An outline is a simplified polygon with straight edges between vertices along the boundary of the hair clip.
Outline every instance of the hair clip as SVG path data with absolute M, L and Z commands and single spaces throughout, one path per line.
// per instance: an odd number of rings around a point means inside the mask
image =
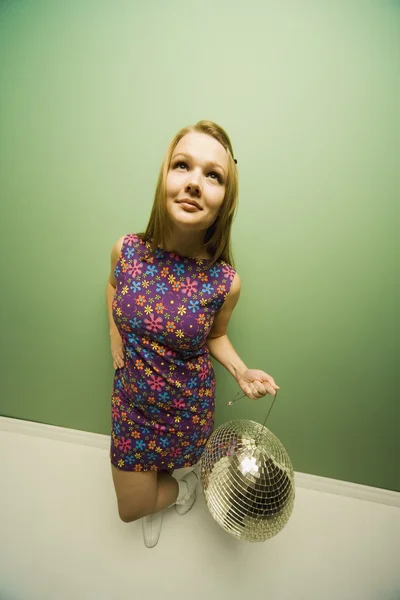
M 237 163 L 237 161 L 234 157 L 234 161 L 236 165 Z

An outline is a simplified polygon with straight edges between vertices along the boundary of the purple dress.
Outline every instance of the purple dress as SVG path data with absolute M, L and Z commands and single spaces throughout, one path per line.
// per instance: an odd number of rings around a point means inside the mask
M 221 260 L 208 269 L 209 260 L 189 258 L 158 249 L 154 255 L 150 255 L 150 246 L 133 233 L 124 237 L 122 249 L 114 272 L 117 280 L 117 286 L 112 308 L 114 320 L 124 343 L 124 367 L 115 371 L 112 404 L 111 462 L 117 468 L 128 471 L 156 471 L 188 467 L 197 463 L 214 426 L 215 375 L 206 341 L 216 313 L 221 307 L 230 289 L 236 270 Z

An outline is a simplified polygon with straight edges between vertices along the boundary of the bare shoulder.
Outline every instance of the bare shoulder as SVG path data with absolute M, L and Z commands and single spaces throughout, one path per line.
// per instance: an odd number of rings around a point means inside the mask
M 112 247 L 111 256 L 115 263 L 114 267 L 114 269 L 117 262 L 121 252 L 125 236 L 121 236 L 113 245 Z
M 241 281 L 239 276 L 237 272 L 235 272 L 234 278 L 233 278 L 229 294 L 230 295 L 237 298 L 239 297 L 241 289 Z
M 238 273 L 235 273 L 229 292 L 226 296 L 223 304 L 215 316 L 212 327 L 208 337 L 211 339 L 214 338 L 219 337 L 225 334 L 233 311 L 239 299 L 241 283 Z
M 110 272 L 108 280 L 110 284 L 114 287 L 116 287 L 117 283 L 114 272 L 116 266 L 122 249 L 123 243 L 125 236 L 121 236 L 113 245 L 111 251 L 111 265 Z
M 241 290 L 241 281 L 239 276 L 236 272 L 232 281 L 230 289 L 226 297 L 223 305 L 220 310 L 225 311 L 232 312 L 239 299 Z

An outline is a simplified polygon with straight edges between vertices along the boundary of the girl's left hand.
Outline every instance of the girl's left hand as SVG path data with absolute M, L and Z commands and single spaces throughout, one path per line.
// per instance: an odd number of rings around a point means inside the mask
M 275 395 L 279 387 L 275 382 L 274 378 L 261 370 L 253 369 L 249 369 L 242 373 L 238 381 L 238 383 L 245 395 L 252 399 L 258 399 L 268 394 Z

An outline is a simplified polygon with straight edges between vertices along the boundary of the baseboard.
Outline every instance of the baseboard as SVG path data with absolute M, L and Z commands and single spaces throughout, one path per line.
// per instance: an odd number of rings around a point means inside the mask
M 12 418 L 4 417 L 0 417 L 0 431 L 6 431 L 18 434 L 21 434 L 44 438 L 81 445 L 95 447 L 101 449 L 109 449 L 110 445 L 110 437 L 106 435 L 45 424 L 32 421 L 28 421 Z
M 349 482 L 341 480 L 337 480 L 305 473 L 295 472 L 296 487 L 314 490 L 324 493 L 329 493 L 354 498 L 361 500 L 394 506 L 400 508 L 400 492 Z
M 324 493 L 329 493 L 392 506 L 400 507 L 400 492 L 382 489 L 345 481 L 332 479 L 305 473 L 295 472 L 295 482 L 297 488 L 309 489 Z M 109 450 L 110 436 L 89 432 L 6 417 L 0 417 L 0 432 L 3 431 L 51 439 L 56 441 L 94 447 L 105 450 Z

